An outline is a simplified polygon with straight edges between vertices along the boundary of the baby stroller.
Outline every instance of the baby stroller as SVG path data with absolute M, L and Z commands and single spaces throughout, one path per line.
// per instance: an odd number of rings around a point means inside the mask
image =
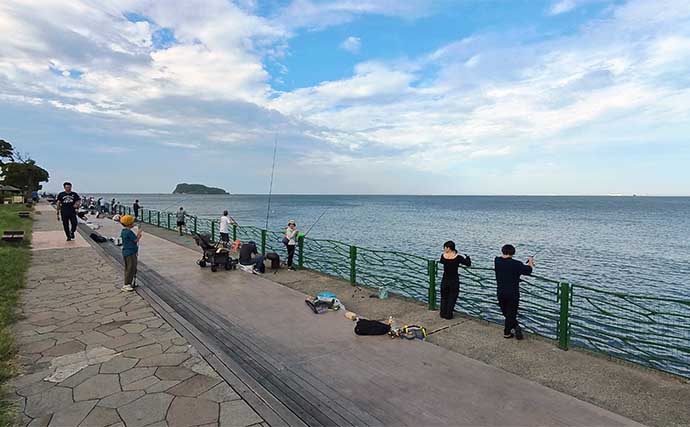
M 197 264 L 202 268 L 209 264 L 211 268 L 211 271 L 216 272 L 219 267 L 223 267 L 227 270 L 236 269 L 238 261 L 232 258 L 228 250 L 218 244 L 212 243 L 211 238 L 209 234 L 195 234 L 194 239 L 196 243 L 202 250 L 202 258 L 197 261 Z

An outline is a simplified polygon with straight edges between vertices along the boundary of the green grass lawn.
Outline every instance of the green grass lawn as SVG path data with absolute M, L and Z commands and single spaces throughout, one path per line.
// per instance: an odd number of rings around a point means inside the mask
M 30 263 L 30 254 L 29 243 L 32 227 L 32 219 L 18 218 L 18 212 L 28 210 L 24 205 L 0 205 L 0 232 L 7 230 L 23 230 L 26 235 L 24 244 L 12 244 L 0 242 L 0 385 L 13 375 L 15 371 L 13 361 L 13 341 L 9 326 L 14 322 L 16 314 L 15 309 L 17 304 L 20 288 L 24 285 L 25 275 Z M 6 401 L 0 400 L 0 426 L 11 425 L 13 414 Z

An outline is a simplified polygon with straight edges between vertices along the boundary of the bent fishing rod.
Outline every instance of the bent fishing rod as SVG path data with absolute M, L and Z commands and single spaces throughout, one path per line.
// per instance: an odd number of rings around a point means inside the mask
M 305 238 L 307 235 L 310 231 L 320 220 L 325 214 L 328 210 L 329 208 L 327 207 L 321 214 L 317 219 L 307 230 L 304 234 Z
M 276 160 L 277 146 L 277 137 L 275 137 L 274 140 L 273 161 L 272 164 L 271 177 L 270 181 L 269 190 L 267 210 L 265 226 L 266 231 L 268 229 L 271 201 L 272 193 L 272 189 L 274 177 L 274 173 Z

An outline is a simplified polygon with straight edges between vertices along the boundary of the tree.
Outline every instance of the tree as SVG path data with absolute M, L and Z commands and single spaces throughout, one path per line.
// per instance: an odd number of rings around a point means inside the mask
M 0 139 L 0 165 L 4 164 L 3 163 L 3 159 L 6 159 L 12 161 L 13 159 L 13 149 L 12 145 L 8 142 L 4 140 Z
M 49 173 L 45 170 L 36 164 L 34 160 L 27 156 L 16 155 L 18 161 L 14 161 L 2 164 L 2 172 L 4 176 L 1 184 L 12 186 L 23 190 L 25 197 L 30 198 L 32 191 L 39 191 L 42 187 L 41 182 L 47 182 L 49 179 Z

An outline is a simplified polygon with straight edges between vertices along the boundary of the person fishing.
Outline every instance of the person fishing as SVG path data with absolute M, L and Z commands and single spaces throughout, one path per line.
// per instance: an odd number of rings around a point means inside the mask
M 296 271 L 293 265 L 294 254 L 297 242 L 298 231 L 296 228 L 296 224 L 295 220 L 289 220 L 285 235 L 283 240 L 287 249 L 287 262 L 288 270 Z
M 226 247 L 229 245 L 230 238 L 229 237 L 229 225 L 236 225 L 236 223 L 229 215 L 228 211 L 224 210 L 219 222 L 220 222 L 219 233 L 220 231 L 220 239 L 223 245 Z
M 109 213 L 113 214 L 113 215 L 117 213 L 116 210 L 116 199 L 114 198 L 111 199 L 110 208 L 111 212 Z
M 471 260 L 468 255 L 460 256 L 453 241 L 448 241 L 444 243 L 443 252 L 439 262 L 443 265 L 444 269 L 441 284 L 440 317 L 448 320 L 453 319 L 454 310 L 459 294 L 459 268 L 461 264 L 467 267 L 471 267 Z
M 64 191 L 59 193 L 57 197 L 57 204 L 58 220 L 62 219 L 63 228 L 67 239 L 65 240 L 72 241 L 75 237 L 75 233 L 78 224 L 77 217 L 77 210 L 81 204 L 81 198 L 76 192 L 72 192 L 72 184 L 69 182 L 64 182 L 63 186 Z
M 530 256 L 525 264 L 512 258 L 516 252 L 515 246 L 507 244 L 501 248 L 502 255 L 495 258 L 495 273 L 497 285 L 497 299 L 502 313 L 505 318 L 504 327 L 504 338 L 509 339 L 514 337 L 518 340 L 522 340 L 523 336 L 521 328 L 518 322 L 517 317 L 519 307 L 520 291 L 519 286 L 521 275 L 531 275 L 534 267 L 534 257 Z
M 119 219 L 123 227 L 121 232 L 122 248 L 122 253 L 124 260 L 124 265 L 125 269 L 123 291 L 129 292 L 133 291 L 136 286 L 135 279 L 137 271 L 138 256 L 139 242 L 142 236 L 142 231 L 140 228 L 135 235 L 132 229 L 134 225 L 135 219 L 132 215 L 124 215 Z
M 139 201 L 138 199 L 134 201 L 133 208 L 134 216 L 135 220 L 138 220 L 139 218 L 139 211 L 141 207 L 139 203 Z
M 183 207 L 180 207 L 178 211 L 176 213 L 176 222 L 179 235 L 182 236 L 183 234 L 183 228 L 185 228 L 185 225 L 186 213 Z

